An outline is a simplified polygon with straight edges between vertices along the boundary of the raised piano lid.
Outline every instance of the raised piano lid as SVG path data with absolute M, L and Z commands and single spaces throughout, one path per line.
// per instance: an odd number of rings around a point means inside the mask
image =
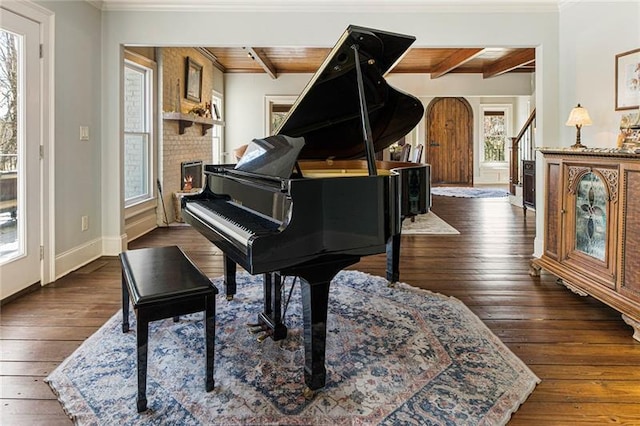
M 353 45 L 358 45 L 369 119 L 375 151 L 380 151 L 402 138 L 412 130 L 423 116 L 424 108 L 419 100 L 388 85 L 384 76 L 402 56 L 415 40 L 415 37 L 351 25 L 346 30 L 292 107 L 288 115 L 275 133 L 292 137 L 304 137 L 305 143 L 298 158 L 322 160 L 331 158 L 340 159 L 351 159 L 362 158 L 365 154 L 365 139 L 360 111 L 358 88 Z

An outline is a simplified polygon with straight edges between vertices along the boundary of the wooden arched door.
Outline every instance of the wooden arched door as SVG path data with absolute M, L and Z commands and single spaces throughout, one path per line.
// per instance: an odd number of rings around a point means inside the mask
M 473 110 L 465 98 L 451 97 L 434 98 L 427 107 L 426 116 L 426 162 L 431 165 L 431 183 L 436 184 L 449 184 L 469 186 L 473 186 Z

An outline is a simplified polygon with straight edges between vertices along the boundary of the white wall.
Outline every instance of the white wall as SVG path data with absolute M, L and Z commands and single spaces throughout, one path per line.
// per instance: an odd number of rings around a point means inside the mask
M 297 96 L 304 88 L 313 74 L 282 74 L 275 80 L 266 74 L 242 74 L 230 73 L 225 76 L 225 137 L 226 151 L 230 152 L 235 148 L 248 143 L 253 139 L 265 136 L 265 120 L 266 116 L 265 107 L 265 95 L 290 95 Z
M 615 147 L 622 111 L 615 111 L 615 55 L 634 49 L 640 48 L 640 0 L 622 2 L 581 2 L 569 5 L 560 12 L 560 23 L 563 30 L 559 41 L 561 60 L 559 71 L 562 90 L 559 95 L 560 114 L 563 124 L 568 117 L 570 110 L 578 103 L 588 109 L 594 125 L 583 127 L 581 133 L 582 143 L 590 147 Z M 559 140 L 545 146 L 569 146 L 575 142 L 576 131 L 575 127 L 562 126 Z
M 101 11 L 86 2 L 61 2 L 39 1 L 41 5 L 54 12 L 55 26 L 55 80 L 54 84 L 55 102 L 55 149 L 54 153 L 55 159 L 55 275 L 59 276 L 101 255 L 102 218 L 101 203 L 101 129 L 102 125 L 101 114 L 102 103 L 101 88 L 102 75 L 101 58 Z M 89 126 L 89 142 L 79 140 L 79 126 Z M 89 231 L 81 231 L 81 216 L 89 216 Z

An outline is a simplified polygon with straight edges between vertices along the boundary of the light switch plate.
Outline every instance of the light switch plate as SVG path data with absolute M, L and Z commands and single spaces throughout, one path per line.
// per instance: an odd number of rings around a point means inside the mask
M 89 139 L 89 127 L 87 126 L 80 126 L 80 140 L 83 141 L 88 141 Z

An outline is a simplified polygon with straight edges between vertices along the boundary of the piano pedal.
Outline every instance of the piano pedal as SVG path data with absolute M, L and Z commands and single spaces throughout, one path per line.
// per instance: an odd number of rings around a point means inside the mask
M 227 301 L 232 301 L 234 298 L 234 296 L 232 295 L 227 295 L 226 298 Z
M 272 336 L 272 332 L 269 330 L 267 330 L 266 332 L 257 337 L 257 341 L 260 343 L 262 343 L 268 338 Z
M 396 282 L 389 281 L 387 284 L 387 287 L 391 288 L 395 288 L 396 284 Z
M 252 334 L 256 334 L 264 332 L 268 330 L 270 328 L 264 324 L 248 324 L 248 331 Z
M 316 391 L 313 390 L 306 386 L 305 387 L 303 391 L 303 395 L 306 400 L 310 400 L 314 398 L 316 395 Z

